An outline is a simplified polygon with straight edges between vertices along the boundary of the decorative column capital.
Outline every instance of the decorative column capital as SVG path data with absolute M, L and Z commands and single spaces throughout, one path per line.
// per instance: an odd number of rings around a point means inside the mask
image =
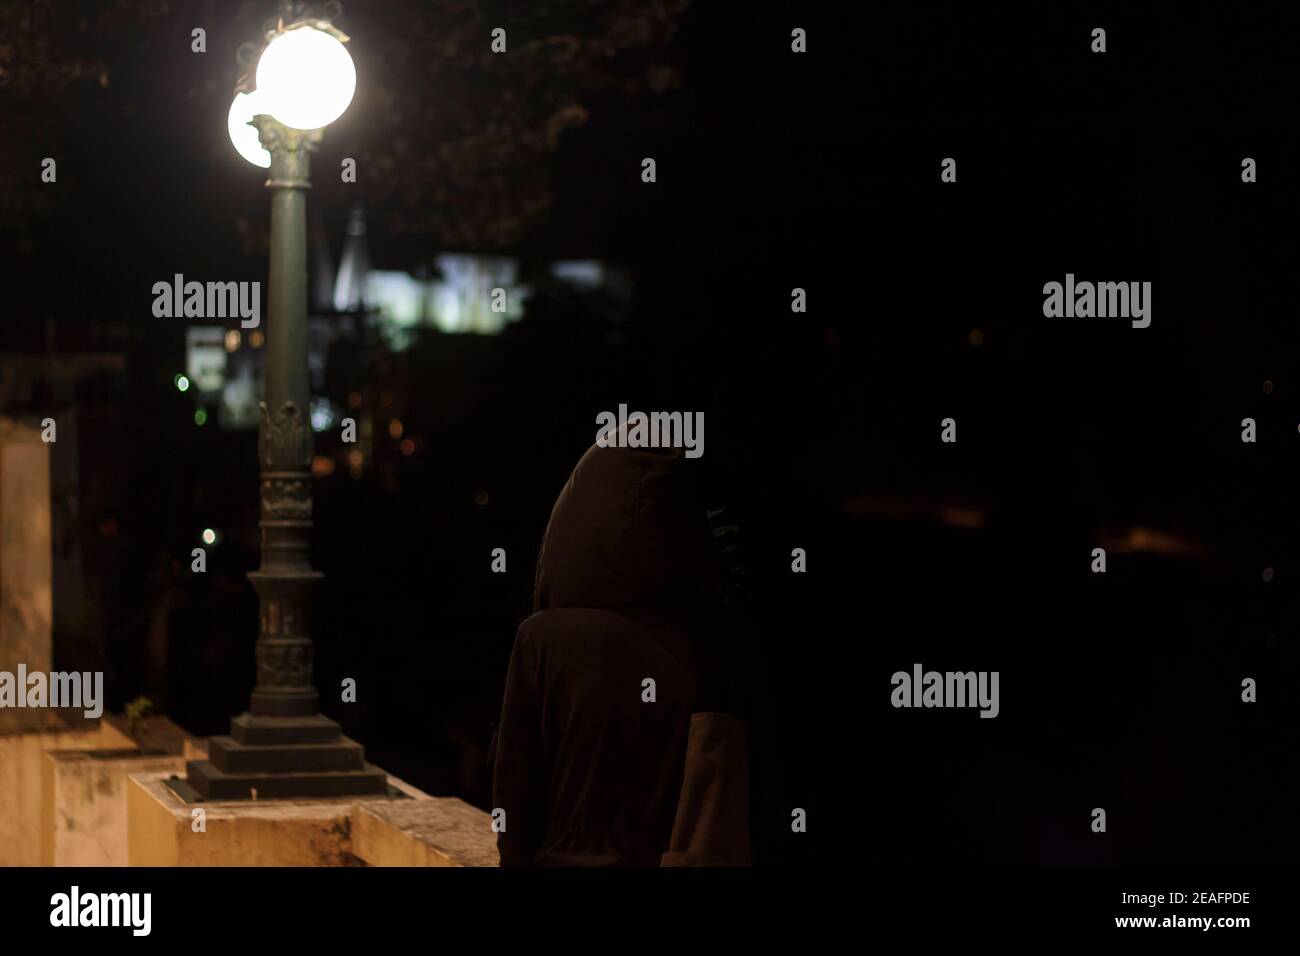
M 271 153 L 270 177 L 266 184 L 268 188 L 310 189 L 309 155 L 318 149 L 323 137 L 323 129 L 301 130 L 288 127 L 266 114 L 259 114 L 249 123 L 257 128 L 261 145 Z

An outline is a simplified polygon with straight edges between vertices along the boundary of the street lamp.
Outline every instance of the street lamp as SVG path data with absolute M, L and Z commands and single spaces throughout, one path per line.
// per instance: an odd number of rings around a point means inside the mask
M 256 70 L 257 89 L 265 99 L 266 110 L 286 126 L 298 129 L 319 129 L 336 120 L 348 108 L 355 90 L 355 69 L 339 35 L 306 24 L 283 31 L 273 38 L 260 58 Z
M 244 159 L 270 169 L 271 231 L 264 388 L 259 431 L 261 566 L 248 574 L 260 600 L 260 627 L 256 646 L 257 677 L 248 712 L 232 718 L 230 735 L 211 737 L 209 760 L 189 762 L 186 780 L 172 778 L 172 788 L 187 800 L 336 796 L 388 793 L 386 774 L 365 762 L 363 748 L 341 735 L 339 725 L 319 712 L 319 696 L 314 685 L 310 597 L 323 575 L 310 566 L 312 436 L 307 351 L 307 295 L 305 195 L 309 187 L 309 156 L 320 144 L 323 127 L 344 113 L 355 91 L 356 71 L 343 44 L 348 40 L 326 18 L 292 15 L 297 5 L 287 2 L 281 15 L 269 23 L 254 79 L 243 76 L 228 118 L 232 142 Z M 255 142 L 243 130 L 256 128 Z
M 263 168 L 269 168 L 271 161 L 270 153 L 261 144 L 258 130 L 251 124 L 255 116 L 266 111 L 261 102 L 261 98 L 256 90 L 237 92 L 232 102 L 227 121 L 229 135 L 236 150 L 247 161 Z

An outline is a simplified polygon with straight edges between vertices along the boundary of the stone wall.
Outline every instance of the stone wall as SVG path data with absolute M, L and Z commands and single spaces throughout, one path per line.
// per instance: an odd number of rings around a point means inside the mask
M 42 840 L 44 761 L 48 752 L 133 749 L 132 740 L 111 722 L 102 719 L 90 721 L 48 710 L 6 710 L 0 710 L 0 866 L 34 866 L 42 863 Z
M 52 658 L 51 514 L 50 499 L 50 446 L 42 442 L 37 429 L 0 418 L 0 670 L 14 672 L 21 661 L 32 671 L 50 672 Z

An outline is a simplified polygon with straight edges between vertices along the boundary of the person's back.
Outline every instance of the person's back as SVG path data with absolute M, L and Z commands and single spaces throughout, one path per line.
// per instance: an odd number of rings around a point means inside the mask
M 592 447 L 580 461 L 553 509 L 539 559 L 534 614 L 520 626 L 511 659 L 495 756 L 493 805 L 505 811 L 505 828 L 498 837 L 502 865 L 657 865 L 668 845 L 681 786 L 690 718 L 700 693 L 696 645 L 719 581 L 703 513 L 683 470 L 692 466 L 677 450 Z

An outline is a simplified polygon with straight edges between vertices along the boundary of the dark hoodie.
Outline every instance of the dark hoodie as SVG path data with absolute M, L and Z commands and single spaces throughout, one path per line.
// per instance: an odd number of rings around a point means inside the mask
M 512 652 L 496 749 L 492 805 L 505 811 L 505 829 L 497 836 L 502 865 L 658 865 L 669 844 L 681 785 L 692 711 L 697 707 L 702 680 L 697 648 L 719 594 L 719 573 L 703 509 L 693 493 L 689 462 L 678 449 L 591 448 L 581 459 L 555 504 L 542 545 L 537 571 L 534 614 L 520 625 Z M 647 702 L 646 679 L 654 680 L 654 702 Z

